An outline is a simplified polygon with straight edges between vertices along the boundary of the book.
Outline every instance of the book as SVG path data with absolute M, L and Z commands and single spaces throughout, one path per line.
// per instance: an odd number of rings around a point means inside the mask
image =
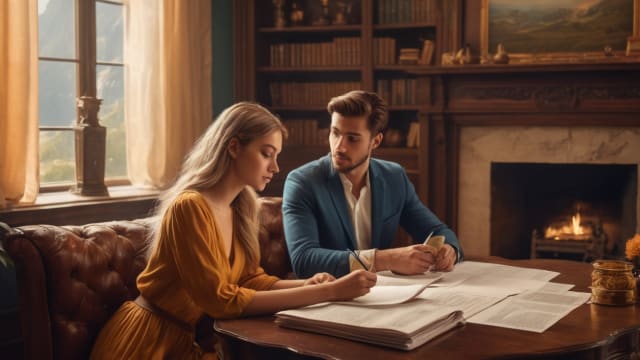
M 431 65 L 433 57 L 434 52 L 435 44 L 432 40 L 424 40 L 422 49 L 419 61 L 419 64 L 426 65 Z
M 420 143 L 420 126 L 419 122 L 413 121 L 415 122 L 411 122 L 409 128 L 407 138 L 407 147 L 419 147 Z
M 280 326 L 344 338 L 408 351 L 416 348 L 444 333 L 465 323 L 462 311 L 453 307 L 437 305 L 428 300 L 420 299 L 415 299 L 401 304 L 374 306 L 353 305 L 341 303 L 333 303 L 323 306 L 314 306 L 298 309 L 282 311 L 277 313 L 275 322 Z

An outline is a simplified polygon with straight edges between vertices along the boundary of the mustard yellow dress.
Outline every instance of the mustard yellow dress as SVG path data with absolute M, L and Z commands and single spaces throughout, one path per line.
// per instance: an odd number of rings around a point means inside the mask
M 242 247 L 234 238 L 230 258 L 226 257 L 214 216 L 202 195 L 194 191 L 186 191 L 178 196 L 163 218 L 156 248 L 151 255 L 147 266 L 137 278 L 137 287 L 144 298 L 173 317 L 193 326 L 204 312 L 214 318 L 231 318 L 240 316 L 251 301 L 256 291 L 269 289 L 279 279 L 265 273 L 261 267 L 250 269 L 246 266 L 246 257 Z M 91 354 L 91 359 L 181 359 L 198 358 L 202 355 L 193 344 L 195 334 L 129 301 L 120 307 L 100 332 Z

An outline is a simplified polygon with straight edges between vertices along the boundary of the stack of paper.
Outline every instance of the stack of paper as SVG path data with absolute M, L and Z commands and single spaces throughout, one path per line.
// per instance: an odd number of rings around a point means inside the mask
M 325 306 L 283 311 L 276 314 L 276 324 L 300 330 L 315 332 L 404 350 L 411 350 L 423 344 L 441 334 L 451 329 L 464 324 L 463 312 L 451 307 L 444 307 L 433 305 L 427 300 L 417 299 L 401 305 L 371 306 L 357 306 L 342 304 L 330 304 Z

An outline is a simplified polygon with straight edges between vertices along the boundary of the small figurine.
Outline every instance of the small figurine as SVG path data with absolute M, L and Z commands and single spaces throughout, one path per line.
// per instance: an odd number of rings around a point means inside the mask
M 464 48 L 460 48 L 456 53 L 453 59 L 453 64 L 462 64 L 465 51 L 465 49 Z
M 479 64 L 480 62 L 480 57 L 476 55 L 473 54 L 472 51 L 471 47 L 468 43 L 465 47 L 465 50 L 462 63 L 465 64 Z
M 508 64 L 509 62 L 509 56 L 506 51 L 502 43 L 497 44 L 497 52 L 494 56 L 492 61 L 496 64 Z

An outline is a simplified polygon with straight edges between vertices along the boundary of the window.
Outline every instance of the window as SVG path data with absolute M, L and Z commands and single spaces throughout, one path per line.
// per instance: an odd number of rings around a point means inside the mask
M 122 183 L 126 178 L 126 163 L 124 113 L 124 85 L 123 34 L 124 6 L 121 1 L 109 0 L 38 0 L 39 28 L 39 112 L 40 138 L 40 182 L 43 190 L 66 187 L 76 182 L 76 170 L 82 166 L 77 164 L 74 126 L 76 122 L 76 98 L 83 96 L 96 97 L 103 100 L 98 115 L 100 125 L 106 127 L 105 179 L 108 184 Z M 89 148 L 79 151 L 92 152 L 93 145 L 86 141 L 79 144 Z

